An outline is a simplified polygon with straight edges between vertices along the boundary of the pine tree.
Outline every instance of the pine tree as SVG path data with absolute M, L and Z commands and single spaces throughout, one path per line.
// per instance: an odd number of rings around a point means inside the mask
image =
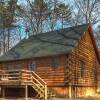
M 14 27 L 15 28 L 13 24 L 14 22 L 15 12 L 17 1 L 18 0 L 8 0 L 6 1 L 2 0 L 2 2 L 0 4 L 1 4 L 0 7 L 0 16 L 1 14 L 0 19 L 0 23 L 1 21 L 0 26 L 1 35 L 0 38 L 3 40 L 1 42 L 3 43 L 0 43 L 2 46 L 2 50 L 0 51 L 4 53 L 7 52 L 10 48 L 10 40 L 11 34 L 10 30 Z
M 46 17 L 46 13 L 48 9 L 47 6 L 47 4 L 43 1 L 45 0 L 34 0 L 33 4 L 33 8 L 35 12 L 35 17 L 37 25 L 37 29 L 36 27 L 38 33 L 42 32 L 43 29 L 42 28 L 43 21 L 44 21 Z
M 57 16 L 60 21 L 61 21 L 62 29 L 64 28 L 64 24 L 65 25 L 70 21 L 71 17 L 71 11 L 68 5 L 63 4 L 65 3 L 62 3 L 58 4 L 58 5 L 56 9 Z

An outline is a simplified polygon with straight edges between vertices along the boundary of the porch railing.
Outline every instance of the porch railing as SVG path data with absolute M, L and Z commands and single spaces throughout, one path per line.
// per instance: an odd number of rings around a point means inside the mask
M 22 85 L 31 85 L 32 86 L 34 90 L 36 90 L 39 95 L 45 99 L 43 100 L 47 100 L 48 96 L 47 98 L 47 85 L 45 81 L 44 83 L 44 80 L 35 73 L 35 72 L 27 70 L 0 70 L 0 85 L 4 85 L 5 84 L 10 85 L 14 83 L 13 82 L 19 82 L 21 86 Z M 15 85 L 17 85 L 15 83 L 13 84 Z

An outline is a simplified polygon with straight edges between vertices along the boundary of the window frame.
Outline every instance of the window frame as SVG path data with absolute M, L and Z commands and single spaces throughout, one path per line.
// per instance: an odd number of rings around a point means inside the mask
M 36 69 L 36 62 L 34 61 L 30 62 L 28 64 L 28 70 L 33 71 L 37 70 Z M 33 67 L 33 65 L 34 65 L 34 66 Z
M 60 58 L 58 57 L 53 57 L 51 60 L 51 67 L 55 69 L 59 67 L 60 65 Z
M 83 77 L 84 77 L 84 73 L 86 68 L 86 65 L 84 60 L 80 60 L 80 76 Z

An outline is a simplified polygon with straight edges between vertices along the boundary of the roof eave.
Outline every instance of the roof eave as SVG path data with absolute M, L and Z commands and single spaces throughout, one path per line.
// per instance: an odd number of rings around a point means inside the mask
M 98 48 L 96 44 L 95 38 L 94 37 L 92 28 L 91 23 L 88 27 L 88 30 L 91 37 L 92 41 L 95 51 L 97 58 L 97 59 L 99 63 L 100 66 L 100 56 Z

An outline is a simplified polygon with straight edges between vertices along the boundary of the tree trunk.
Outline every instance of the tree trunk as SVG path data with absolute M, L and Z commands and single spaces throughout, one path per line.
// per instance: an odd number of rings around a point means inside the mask
M 8 34 L 7 38 L 8 36 L 7 47 L 7 52 L 10 48 L 10 29 L 8 27 Z

